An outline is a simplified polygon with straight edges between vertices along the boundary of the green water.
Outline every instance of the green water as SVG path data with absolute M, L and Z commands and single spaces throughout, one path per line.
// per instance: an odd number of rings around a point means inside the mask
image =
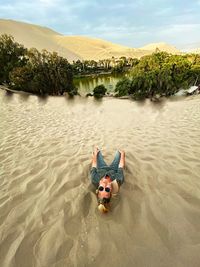
M 113 92 L 118 81 L 123 78 L 125 77 L 129 77 L 130 74 L 129 73 L 126 73 L 122 74 L 108 74 L 98 75 L 87 77 L 79 78 L 75 78 L 74 81 L 75 86 L 77 87 L 80 94 L 83 95 L 88 94 L 86 93 L 92 92 L 94 88 L 98 85 L 102 84 L 106 87 L 108 92 Z

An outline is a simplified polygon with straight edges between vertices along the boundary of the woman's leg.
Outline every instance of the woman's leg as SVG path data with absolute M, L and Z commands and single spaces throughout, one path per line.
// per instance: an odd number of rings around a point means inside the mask
M 100 150 L 97 155 L 97 168 L 103 168 L 107 167 L 107 165 L 104 160 L 103 157 L 102 153 L 101 152 Z
M 121 156 L 121 153 L 118 151 L 117 151 L 114 159 L 110 166 L 110 168 L 117 171 L 118 169 L 119 164 Z

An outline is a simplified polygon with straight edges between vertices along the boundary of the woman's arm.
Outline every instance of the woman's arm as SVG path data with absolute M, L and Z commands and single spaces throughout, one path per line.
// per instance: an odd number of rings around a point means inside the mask
M 125 164 L 125 152 L 123 151 L 119 151 L 121 154 L 119 165 L 119 168 L 124 168 Z

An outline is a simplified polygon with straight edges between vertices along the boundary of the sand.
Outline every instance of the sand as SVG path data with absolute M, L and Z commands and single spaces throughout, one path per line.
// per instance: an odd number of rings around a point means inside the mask
M 15 40 L 16 41 L 21 44 L 22 44 L 27 48 L 37 48 L 40 52 L 43 48 L 51 52 L 56 51 L 59 55 L 64 57 L 67 58 L 71 63 L 74 59 L 75 60 L 81 59 L 81 56 L 72 51 L 70 51 L 66 48 L 61 47 L 57 42 L 56 37 L 58 36 L 62 37 L 61 36 L 60 34 L 48 28 L 39 26 L 39 25 L 30 24 L 22 22 L 12 20 L 8 20 L 0 19 L 0 34 L 4 34 L 5 33 L 13 36 Z
M 200 184 L 199 180 L 200 166 L 200 146 L 199 142 L 200 128 L 200 120 L 199 95 L 178 100 L 167 100 L 155 105 L 151 102 L 137 103 L 131 101 L 108 98 L 98 101 L 78 97 L 70 101 L 63 97 L 50 97 L 45 99 L 21 94 L 6 95 L 4 91 L 0 91 L 0 249 L 0 266 L 7 267 L 87 267 L 108 265 L 119 267 L 124 266 L 147 267 L 198 267 L 200 260 Z M 117 149 L 124 149 L 126 153 L 125 181 L 118 196 L 112 202 L 112 208 L 109 214 L 103 216 L 98 212 L 94 189 L 90 182 L 89 174 L 92 148 L 97 144 L 101 148 L 107 162 L 111 162 Z
M 140 49 L 145 50 L 156 51 L 156 49 L 160 49 L 158 50 L 163 51 L 174 54 L 180 54 L 180 51 L 174 46 L 168 44 L 164 42 L 160 42 L 158 43 L 154 43 L 148 44 L 140 48 Z
M 45 49 L 49 51 L 56 51 L 60 55 L 66 58 L 71 62 L 74 60 L 96 60 L 111 59 L 112 57 L 119 58 L 123 56 L 127 57 L 138 58 L 153 53 L 157 47 L 162 51 L 178 54 L 179 50 L 172 46 L 165 43 L 160 43 L 150 44 L 142 48 L 132 48 L 116 44 L 100 39 L 83 36 L 65 36 L 50 29 L 45 27 L 40 26 L 17 21 L 11 20 L 0 19 L 0 34 L 6 33 L 10 34 L 14 37 L 16 41 L 22 44 L 28 48 L 34 47 L 40 50 Z

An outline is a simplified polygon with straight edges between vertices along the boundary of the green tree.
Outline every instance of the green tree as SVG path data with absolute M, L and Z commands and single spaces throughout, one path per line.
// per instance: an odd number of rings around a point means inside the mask
M 115 91 L 117 93 L 116 96 L 119 97 L 123 96 L 128 95 L 131 93 L 131 81 L 127 78 L 125 78 L 121 80 L 116 84 Z
M 186 57 L 178 55 L 172 55 L 165 52 L 158 52 L 151 55 L 146 56 L 142 58 L 135 68 L 133 69 L 132 74 L 134 84 L 134 88 L 138 86 L 138 90 L 141 91 L 143 96 L 148 97 L 152 97 L 156 94 L 167 96 L 172 95 L 177 92 L 179 88 L 183 88 L 188 86 L 188 73 L 190 69 L 191 64 Z M 138 77 L 135 83 L 134 81 L 137 76 Z M 140 83 L 137 83 L 139 79 Z M 142 84 L 142 87 L 139 85 Z
M 15 39 L 10 35 L 4 34 L 0 36 L 0 84 L 4 83 L 9 84 L 10 82 L 9 78 L 9 74 L 14 68 L 23 66 L 25 65 L 27 60 L 26 56 L 26 52 L 27 50 L 23 46 L 13 40 Z
M 28 61 L 26 65 L 20 68 L 14 69 L 10 75 L 10 79 L 12 83 L 12 88 L 19 90 L 24 90 L 32 93 L 44 95 L 44 94 L 57 95 L 63 95 L 64 91 L 71 95 L 77 94 L 77 90 L 73 84 L 73 73 L 71 65 L 68 63 L 67 59 L 61 57 L 55 52 L 51 53 L 45 50 L 40 52 L 36 49 L 30 49 L 27 54 L 28 56 Z

